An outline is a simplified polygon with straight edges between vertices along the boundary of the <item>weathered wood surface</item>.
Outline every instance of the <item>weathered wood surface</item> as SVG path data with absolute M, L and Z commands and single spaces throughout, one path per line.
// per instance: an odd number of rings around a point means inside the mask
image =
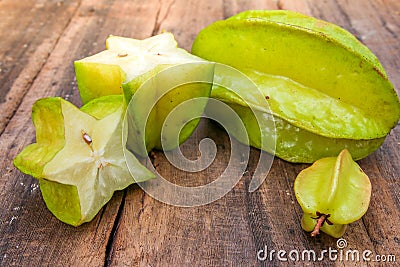
M 34 129 L 30 120 L 31 106 L 37 98 L 60 95 L 80 106 L 80 101 L 74 77 L 73 61 L 105 49 L 104 40 L 110 34 L 144 39 L 165 29 L 174 33 L 180 45 L 189 51 L 192 42 L 199 30 L 214 21 L 225 18 L 245 9 L 291 9 L 339 24 L 353 33 L 379 57 L 396 88 L 400 88 L 400 0 L 326 0 L 248 0 L 136 0 L 26 1 L 0 0 L 0 153 L 0 266 L 234 266 L 281 265 L 348 265 L 353 263 L 344 261 L 298 262 L 258 261 L 256 252 L 267 246 L 271 250 L 313 249 L 318 252 L 329 247 L 336 248 L 336 239 L 321 235 L 314 239 L 301 230 L 299 222 L 302 214 L 293 194 L 293 183 L 297 173 L 308 165 L 292 164 L 276 159 L 266 180 L 259 190 L 249 194 L 250 173 L 255 169 L 256 160 L 251 160 L 246 174 L 232 191 L 219 200 L 205 206 L 190 208 L 175 207 L 156 201 L 135 185 L 122 192 L 118 192 L 93 221 L 77 228 L 60 223 L 44 206 L 36 180 L 17 171 L 12 164 L 12 159 L 25 146 L 34 141 Z M 351 225 L 344 237 L 350 249 L 370 250 L 375 254 L 393 254 L 400 262 L 400 128 L 396 127 L 376 153 L 358 162 L 372 180 L 373 192 L 370 208 L 363 219 Z M 219 149 L 217 159 L 210 168 L 198 174 L 179 172 L 166 161 L 162 153 L 157 152 L 153 163 L 162 174 L 181 184 L 201 184 L 222 171 L 226 164 L 227 136 L 215 124 L 203 121 L 196 133 L 182 149 L 189 158 L 196 158 L 198 141 L 205 136 L 213 138 Z M 256 159 L 259 152 L 253 148 L 252 159 Z

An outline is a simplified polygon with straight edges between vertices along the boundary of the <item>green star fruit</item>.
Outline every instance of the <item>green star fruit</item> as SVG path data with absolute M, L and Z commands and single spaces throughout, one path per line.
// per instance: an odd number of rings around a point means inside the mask
M 39 99 L 32 107 L 32 118 L 36 131 L 36 143 L 29 145 L 19 154 L 14 158 L 14 165 L 21 171 L 38 179 L 43 198 L 49 210 L 60 220 L 70 225 L 77 226 L 85 222 L 91 221 L 101 208 L 110 200 L 114 191 L 123 189 L 132 183 L 145 181 L 155 177 L 153 173 L 146 169 L 130 152 L 123 149 L 124 143 L 122 136 L 125 107 L 123 97 L 119 95 L 101 97 L 86 104 L 80 109 L 59 97 Z M 127 162 L 136 168 L 131 168 L 132 172 L 128 171 Z
M 263 144 L 262 139 L 276 139 L 276 156 L 291 162 L 311 162 L 324 157 L 335 156 L 344 148 L 348 149 L 356 160 L 367 156 L 381 146 L 390 130 L 395 127 L 400 117 L 400 105 L 398 97 L 382 66 L 374 54 L 347 31 L 333 24 L 290 11 L 246 11 L 223 21 L 218 21 L 203 29 L 195 39 L 192 49 L 193 54 L 209 60 L 229 65 L 241 71 L 253 81 L 265 97 L 262 101 L 254 96 L 260 93 L 245 87 L 239 77 L 226 75 L 223 70 L 215 72 L 214 85 L 211 96 L 226 103 L 235 109 L 246 125 L 251 145 L 269 151 Z M 266 130 L 271 123 L 258 118 L 271 118 L 266 114 L 272 114 L 276 129 L 275 136 L 267 136 L 271 131 Z M 228 80 L 239 94 L 235 94 L 228 88 L 218 86 L 222 80 Z
M 74 62 L 79 91 L 83 102 L 104 95 L 124 93 L 129 110 L 134 114 L 143 114 L 142 118 L 135 116 L 134 121 L 129 122 L 130 126 L 145 123 L 147 124 L 134 129 L 138 138 L 132 141 L 130 147 L 137 154 L 145 157 L 152 148 L 167 150 L 174 149 L 188 138 L 196 127 L 207 102 L 204 99 L 208 98 L 210 94 L 214 75 L 214 64 L 192 55 L 183 49 L 177 47 L 177 43 L 171 33 L 166 32 L 143 40 L 114 36 L 110 36 L 106 41 L 107 49 L 92 56 Z M 166 131 L 162 137 L 162 131 L 167 116 L 180 104 L 190 100 L 202 98 L 204 100 L 194 102 L 190 109 L 181 110 L 169 124 L 180 129 L 183 124 L 182 130 L 177 135 L 175 131 Z M 140 105 L 129 104 L 133 97 L 141 87 L 145 92 L 133 100 Z
M 337 157 L 330 157 L 321 159 L 317 161 L 310 167 L 300 172 L 295 181 L 294 186 L 295 195 L 304 213 L 301 222 L 303 229 L 306 231 L 312 232 L 312 236 L 317 235 L 320 230 L 334 237 L 338 238 L 342 236 L 346 229 L 347 225 L 361 218 L 366 212 L 369 205 L 371 193 L 371 184 L 369 178 L 362 170 L 357 163 L 353 161 L 352 156 L 345 148 Z

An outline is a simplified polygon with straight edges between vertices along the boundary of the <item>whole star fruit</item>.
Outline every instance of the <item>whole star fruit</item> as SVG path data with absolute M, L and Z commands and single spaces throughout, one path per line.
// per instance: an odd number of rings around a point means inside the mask
M 321 231 L 336 238 L 341 237 L 345 232 L 347 225 L 360 219 L 366 212 L 369 205 L 371 194 L 371 184 L 368 177 L 354 160 L 348 150 L 344 149 L 337 157 L 329 157 L 318 160 L 310 167 L 300 172 L 296 178 L 294 185 L 294 189 L 297 200 L 304 212 L 301 223 L 302 227 L 305 231 L 312 232 L 311 235 L 316 236 Z
M 214 74 L 214 64 L 197 57 L 178 47 L 173 35 L 168 32 L 164 33 L 142 40 L 116 36 L 110 36 L 106 41 L 107 49 L 95 55 L 74 62 L 79 92 L 84 103 L 93 98 L 103 95 L 124 93 L 127 104 L 132 114 L 144 114 L 147 116 L 136 118 L 128 124 L 135 127 L 137 139 L 132 141 L 130 147 L 137 155 L 146 156 L 151 149 L 170 150 L 175 148 L 189 137 L 199 123 L 199 118 L 203 112 L 211 91 Z M 173 125 L 185 124 L 177 137 L 175 132 L 170 134 L 165 130 L 165 136 L 161 134 L 165 120 L 169 113 L 183 102 L 200 98 L 204 100 L 195 102 L 187 112 L 187 116 L 178 115 Z M 136 92 L 143 87 L 147 91 L 134 99 L 139 105 L 129 104 Z M 147 123 L 139 129 L 136 124 Z M 144 108 L 144 104 L 149 105 L 153 109 Z M 167 85 L 174 86 L 166 89 Z
M 241 94 L 234 94 L 227 88 L 214 85 L 211 96 L 225 102 L 233 107 L 243 119 L 249 133 L 250 145 L 263 149 L 260 134 L 260 129 L 271 123 L 263 120 L 255 120 L 255 116 L 249 114 L 249 107 L 259 113 L 272 114 L 276 125 L 276 136 L 264 138 L 277 138 L 275 154 L 286 161 L 311 163 L 320 158 L 337 155 L 344 148 L 348 149 L 355 159 L 360 159 L 375 151 L 383 143 L 386 136 L 397 123 L 400 117 L 400 106 L 399 99 L 381 64 L 373 53 L 348 32 L 336 25 L 291 11 L 246 11 L 223 21 L 218 21 L 201 30 L 192 45 L 192 53 L 205 59 L 229 65 L 241 71 L 254 81 L 264 95 L 266 100 L 262 102 L 253 96 L 258 93 L 241 86 L 242 82 L 236 77 L 226 77 L 224 72 L 215 71 L 214 83 L 218 84 L 220 80 L 230 79 L 232 87 L 240 87 Z
M 37 101 L 32 108 L 32 120 L 36 130 L 36 143 L 27 146 L 14 158 L 14 165 L 21 171 L 38 179 L 43 198 L 49 210 L 60 220 L 70 225 L 77 226 L 92 220 L 98 212 L 111 198 L 114 191 L 123 189 L 136 182 L 141 182 L 156 177 L 148 170 L 128 151 L 123 150 L 122 126 L 125 109 L 123 95 L 113 95 L 95 99 L 85 105 L 80 109 L 59 97 L 44 98 Z M 129 171 L 127 164 L 128 159 L 130 166 L 136 166 Z

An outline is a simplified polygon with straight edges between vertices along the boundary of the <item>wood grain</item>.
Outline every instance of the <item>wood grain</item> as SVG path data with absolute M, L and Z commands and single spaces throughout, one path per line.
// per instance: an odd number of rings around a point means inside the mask
M 55 45 L 65 29 L 71 16 L 75 11 L 78 5 L 77 1 L 59 2 L 58 3 L 26 1 L 17 4 L 15 1 L 0 1 L 0 14 L 1 18 L 0 27 L 0 31 L 3 33 L 0 42 L 0 82 L 1 86 L 0 97 L 0 133 L 2 133 L 8 122 L 15 112 L 23 97 L 30 88 L 33 81 L 45 63 L 48 57 L 53 50 Z
M 251 176 L 256 167 L 259 151 L 251 148 L 250 162 L 242 179 L 227 195 L 208 205 L 189 208 L 171 206 L 155 200 L 136 185 L 115 194 L 112 199 L 91 222 L 76 228 L 64 224 L 53 217 L 44 204 L 36 180 L 21 173 L 13 167 L 12 160 L 21 149 L 35 140 L 35 133 L 30 117 L 32 104 L 39 98 L 59 95 L 79 106 L 81 103 L 74 76 L 73 61 L 101 51 L 105 48 L 105 39 L 110 34 L 138 38 L 145 38 L 165 30 L 173 32 L 181 47 L 189 50 L 198 31 L 214 21 L 226 18 L 245 9 L 291 9 L 336 23 L 354 34 L 377 54 L 396 88 L 400 88 L 400 2 L 396 0 L 326 0 L 212 0 L 138 0 L 22 1 L 0 0 L 0 154 L 0 266 L 267 266 L 294 265 L 330 266 L 359 265 L 359 263 L 324 260 L 320 262 L 280 262 L 276 257 L 271 261 L 257 261 L 257 252 L 266 246 L 271 250 L 314 250 L 318 252 L 329 247 L 336 248 L 336 239 L 323 235 L 313 238 L 302 230 L 299 223 L 302 212 L 295 199 L 293 185 L 295 176 L 308 165 L 289 163 L 276 158 L 266 180 L 258 190 L 252 193 L 248 192 Z M 370 208 L 362 220 L 351 224 L 344 237 L 347 241 L 350 249 L 370 250 L 375 254 L 394 254 L 400 261 L 400 151 L 400 129 L 396 127 L 379 150 L 358 163 L 371 178 L 373 192 Z M 193 159 L 199 156 L 198 143 L 205 137 L 213 139 L 218 149 L 217 158 L 208 169 L 194 174 L 181 171 L 169 164 L 162 152 L 155 152 L 152 163 L 158 171 L 172 182 L 188 186 L 205 184 L 216 178 L 226 168 L 229 151 L 229 138 L 219 126 L 207 120 L 203 120 L 194 135 L 182 147 L 183 154 Z M 372 266 L 376 263 L 361 263 Z

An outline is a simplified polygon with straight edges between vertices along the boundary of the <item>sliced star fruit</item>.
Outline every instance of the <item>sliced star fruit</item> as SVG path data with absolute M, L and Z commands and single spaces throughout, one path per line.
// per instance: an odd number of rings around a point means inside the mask
M 310 235 L 315 236 L 321 231 L 337 238 L 341 237 L 345 232 L 347 225 L 360 219 L 366 212 L 369 205 L 371 193 L 371 184 L 369 178 L 362 170 L 358 164 L 354 162 L 349 151 L 345 149 L 336 157 L 323 158 L 317 161 L 310 167 L 300 172 L 295 181 L 294 185 L 294 189 L 297 200 L 302 208 L 304 213 L 302 219 L 302 226 L 305 231 L 313 232 Z
M 43 198 L 49 210 L 60 220 L 70 225 L 77 226 L 85 222 L 91 221 L 101 208 L 110 200 L 114 191 L 123 189 L 132 183 L 145 181 L 156 176 L 148 170 L 127 150 L 124 157 L 122 130 L 122 126 L 125 109 L 123 97 L 119 96 L 106 96 L 92 101 L 83 106 L 80 110 L 75 106 L 59 97 L 40 99 L 32 107 L 32 118 L 36 131 L 36 143 L 29 145 L 19 154 L 14 158 L 14 165 L 21 171 L 38 179 Z M 126 160 L 136 168 L 131 168 L 132 174 L 128 169 Z
M 145 157 L 152 148 L 168 150 L 173 149 L 186 140 L 198 125 L 199 119 L 192 119 L 187 116 L 178 116 L 173 125 L 185 124 L 179 135 L 178 142 L 175 134 L 160 136 L 167 115 L 180 104 L 191 99 L 202 98 L 208 98 L 212 87 L 214 64 L 197 57 L 178 47 L 174 37 L 171 33 L 166 32 L 143 40 L 114 36 L 110 36 L 107 40 L 107 50 L 75 62 L 75 68 L 78 85 L 83 102 L 102 95 L 117 94 L 124 93 L 128 105 L 137 91 L 145 84 L 146 92 L 136 97 L 135 101 L 141 105 L 129 105 L 132 114 L 147 114 L 144 118 L 134 118 L 141 120 L 129 124 L 141 124 L 143 120 L 148 124 L 140 129 L 135 128 L 135 135 L 140 137 L 130 147 L 136 153 Z M 205 107 L 207 101 L 198 101 L 187 113 L 195 117 L 200 117 Z M 145 102 L 154 105 L 149 116 L 148 111 L 141 107 Z M 169 76 L 165 73 L 170 69 Z M 167 85 L 174 86 L 166 89 Z
M 128 106 L 128 147 L 141 156 L 146 156 L 153 148 L 166 151 L 171 150 L 177 147 L 189 137 L 197 126 L 204 109 L 207 104 L 212 85 L 213 73 L 213 64 L 208 63 L 190 63 L 171 66 L 160 65 L 150 72 L 137 79 L 123 85 L 126 99 L 130 99 Z
M 268 102 L 270 108 L 253 96 L 259 93 L 245 88 L 240 88 L 240 94 L 233 94 L 230 89 L 214 86 L 211 96 L 234 106 L 246 124 L 250 139 L 256 147 L 261 148 L 260 129 L 270 122 L 256 121 L 249 114 L 249 107 L 259 113 L 272 113 L 276 124 L 276 155 L 286 160 L 294 162 L 312 162 L 320 158 L 337 155 L 343 148 L 347 148 L 357 160 L 373 152 L 383 143 L 386 136 L 397 123 L 400 117 L 400 105 L 398 97 L 383 68 L 374 54 L 347 31 L 333 24 L 290 11 L 246 11 L 226 20 L 213 23 L 198 34 L 192 48 L 194 54 L 208 60 L 227 64 L 240 70 L 256 83 Z M 215 83 L 226 78 L 225 73 L 215 71 Z M 232 86 L 240 87 L 242 83 L 235 77 L 230 76 Z

